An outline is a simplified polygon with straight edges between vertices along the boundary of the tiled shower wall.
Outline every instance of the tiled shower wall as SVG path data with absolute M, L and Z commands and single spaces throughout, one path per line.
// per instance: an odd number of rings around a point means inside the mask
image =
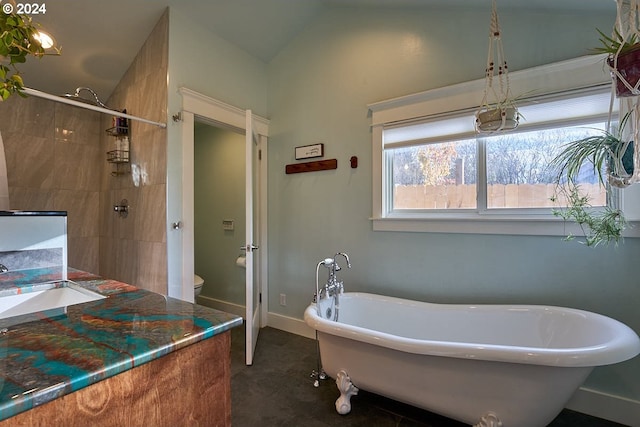
M 112 148 L 113 140 L 103 131 L 111 126 L 111 116 L 34 97 L 23 98 L 14 96 L 0 103 L 0 125 L 7 161 L 10 209 L 21 210 L 68 210 L 68 236 L 69 266 L 133 284 L 163 294 L 167 293 L 166 240 L 166 130 L 139 122 L 131 122 L 131 167 L 137 174 L 111 175 L 113 168 L 106 160 L 106 152 Z M 160 122 L 166 122 L 167 88 L 168 13 L 165 12 L 107 102 L 110 107 L 121 109 L 126 108 L 128 113 Z M 130 209 L 127 219 L 120 218 L 112 207 L 127 198 Z
M 100 274 L 142 287 L 163 294 L 167 294 L 166 203 L 166 156 L 167 136 L 166 129 L 136 121 L 130 121 L 130 148 L 131 172 L 113 177 L 110 172 L 116 167 L 107 164 L 108 171 L 102 175 L 102 190 L 100 204 Z M 126 108 L 127 113 L 158 122 L 167 122 L 168 11 L 164 13 L 109 99 L 107 105 L 121 110 Z M 120 217 L 112 208 L 126 198 L 130 207 L 127 218 Z M 113 149 L 113 138 L 102 132 L 101 141 L 102 151 Z M 111 127 L 111 118 L 105 115 L 102 118 L 102 128 Z
M 68 254 L 70 266 L 92 272 L 99 272 L 99 206 L 100 172 L 103 168 L 104 156 L 98 142 L 101 134 L 99 113 L 33 97 L 25 98 L 14 96 L 0 103 L 0 129 L 5 147 L 10 203 L 11 210 L 64 210 L 68 212 Z

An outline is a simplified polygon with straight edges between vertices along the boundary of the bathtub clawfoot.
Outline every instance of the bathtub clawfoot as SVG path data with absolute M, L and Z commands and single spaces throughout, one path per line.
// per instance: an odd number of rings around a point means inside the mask
M 358 394 L 359 389 L 352 383 L 350 378 L 344 370 L 340 370 L 337 374 L 336 383 L 339 390 L 341 394 L 339 398 L 337 399 L 335 404 L 337 412 L 342 415 L 348 414 L 351 410 L 350 398 L 354 395 Z
M 503 425 L 501 421 L 496 414 L 492 412 L 489 412 L 482 416 L 480 422 L 475 425 L 474 427 L 502 427 Z

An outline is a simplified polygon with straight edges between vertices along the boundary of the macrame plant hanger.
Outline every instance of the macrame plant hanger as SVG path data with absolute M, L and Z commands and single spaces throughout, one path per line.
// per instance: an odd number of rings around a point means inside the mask
M 618 50 L 607 59 L 614 83 L 615 91 L 619 98 L 625 99 L 621 106 L 625 114 L 624 119 L 631 128 L 624 135 L 630 139 L 624 144 L 618 153 L 611 153 L 612 160 L 608 167 L 609 182 L 612 186 L 623 188 L 640 181 L 640 107 L 638 101 L 640 94 L 640 47 L 623 52 L 623 47 L 640 43 L 640 0 L 615 0 L 617 5 L 617 16 L 611 40 L 619 41 Z M 624 156 L 629 145 L 633 145 L 633 168 L 625 167 Z M 629 70 L 623 71 L 628 66 Z
M 484 133 L 491 133 L 512 130 L 518 126 L 518 110 L 511 96 L 507 63 L 504 54 L 496 4 L 496 0 L 492 0 L 492 9 L 489 33 L 489 45 L 485 75 L 485 82 L 484 95 L 479 109 L 476 113 L 475 127 L 477 132 Z

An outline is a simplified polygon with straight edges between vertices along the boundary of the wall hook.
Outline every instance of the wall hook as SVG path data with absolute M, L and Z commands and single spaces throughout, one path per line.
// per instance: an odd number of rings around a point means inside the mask
M 183 120 L 182 116 L 182 112 L 178 112 L 172 116 L 174 122 L 179 122 Z

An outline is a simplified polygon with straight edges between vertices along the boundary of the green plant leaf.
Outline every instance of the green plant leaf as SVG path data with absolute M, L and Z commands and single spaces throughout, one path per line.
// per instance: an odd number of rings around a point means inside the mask
M 590 49 L 590 53 L 599 54 L 605 53 L 610 55 L 623 54 L 636 48 L 639 41 L 636 34 L 631 34 L 627 41 L 625 40 L 619 32 L 614 28 L 614 36 L 609 36 L 600 30 L 596 29 L 600 36 L 599 41 L 601 42 L 601 46 Z
M 552 210 L 553 215 L 563 219 L 565 221 L 573 221 L 579 226 L 584 236 L 584 243 L 588 246 L 594 247 L 603 244 L 608 244 L 613 243 L 616 245 L 623 239 L 623 233 L 627 226 L 627 223 L 622 211 L 607 206 L 601 210 L 597 210 L 591 206 L 589 197 L 580 193 L 579 185 L 570 182 L 567 186 L 557 186 L 556 191 L 563 194 L 567 198 L 568 202 L 565 208 Z M 575 236 L 569 235 L 564 240 L 574 240 Z M 552 197 L 558 199 L 557 194 Z
M 15 64 L 21 64 L 26 62 L 29 56 L 40 58 L 46 54 L 40 43 L 35 36 L 39 28 L 32 21 L 31 17 L 26 15 L 18 15 L 14 13 L 10 14 L 0 13 L 0 56 L 6 58 L 11 68 L 4 65 L 0 66 L 0 98 L 4 100 L 15 93 L 21 96 L 27 96 L 23 93 L 24 83 Z M 56 47 L 54 49 L 57 54 L 60 54 L 60 49 Z
M 23 87 L 24 85 L 23 80 L 19 74 L 14 74 L 11 76 L 11 80 L 13 80 L 19 87 Z
M 617 245 L 622 239 L 623 231 L 628 226 L 622 211 L 607 206 L 601 209 L 595 209 L 591 206 L 589 197 L 580 193 L 580 187 L 576 184 L 581 168 L 590 163 L 602 186 L 607 186 L 607 180 L 604 175 L 605 171 L 609 169 L 615 173 L 619 172 L 612 164 L 622 162 L 631 142 L 622 139 L 624 129 L 632 115 L 628 112 L 621 120 L 616 133 L 603 131 L 598 135 L 591 136 L 565 144 L 561 152 L 550 163 L 557 169 L 556 184 L 556 194 L 552 195 L 552 200 L 560 200 L 559 194 L 564 195 L 563 199 L 567 201 L 567 206 L 562 209 L 554 209 L 552 213 L 566 221 L 572 221 L 579 225 L 584 236 L 584 241 L 587 246 L 595 246 L 613 243 Z M 612 162 L 612 159 L 620 159 L 620 162 Z

